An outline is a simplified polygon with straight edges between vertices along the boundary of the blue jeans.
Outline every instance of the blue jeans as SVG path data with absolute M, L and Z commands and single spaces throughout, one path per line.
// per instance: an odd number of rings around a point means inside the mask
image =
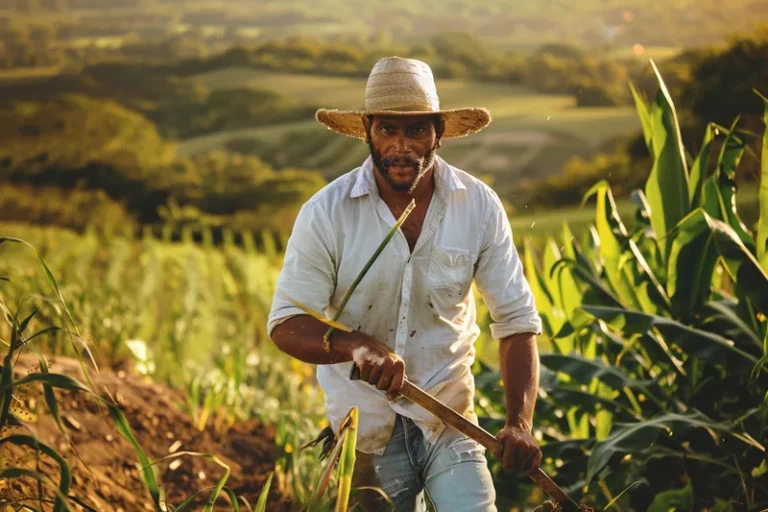
M 421 430 L 411 420 L 397 415 L 391 438 L 383 455 L 357 454 L 356 472 L 354 486 L 369 485 L 380 487 L 390 499 L 396 512 L 426 512 L 426 500 L 430 501 L 435 512 L 496 512 L 494 486 L 484 453 L 486 449 L 478 443 L 450 427 L 446 427 L 436 442 L 431 444 L 424 440 Z M 359 492 L 361 503 L 367 512 L 392 510 L 391 506 L 373 491 L 368 490 Z

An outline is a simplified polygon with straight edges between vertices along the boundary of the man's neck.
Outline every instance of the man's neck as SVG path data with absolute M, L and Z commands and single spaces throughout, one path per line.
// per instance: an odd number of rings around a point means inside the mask
M 404 210 L 413 199 L 418 204 L 429 202 L 435 189 L 434 176 L 435 165 L 433 164 L 432 168 L 423 175 L 415 189 L 412 193 L 394 190 L 384 177 L 378 172 L 374 172 L 375 179 L 381 199 L 392 209 L 400 211 Z

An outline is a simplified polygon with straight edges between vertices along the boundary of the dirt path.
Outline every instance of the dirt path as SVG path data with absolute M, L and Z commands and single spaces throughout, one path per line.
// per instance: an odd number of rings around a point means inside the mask
M 226 484 L 239 496 L 243 496 L 253 507 L 269 473 L 273 470 L 275 457 L 274 430 L 254 420 L 236 424 L 221 438 L 211 428 L 199 432 L 175 403 L 184 401 L 182 393 L 121 372 L 102 371 L 102 378 L 95 382 L 98 389 L 105 386 L 118 401 L 138 440 L 151 460 L 156 460 L 173 451 L 194 451 L 214 454 L 230 467 L 231 473 Z M 46 408 L 40 386 L 27 386 L 28 392 L 19 395 L 37 417 L 28 424 L 38 438 L 61 453 L 72 469 L 73 479 L 70 493 L 97 510 L 130 512 L 153 509 L 150 497 L 139 477 L 136 456 L 131 446 L 117 431 L 107 412 L 81 393 L 57 391 L 60 411 L 81 461 L 56 427 Z M 181 456 L 171 468 L 172 460 L 159 465 L 158 480 L 170 502 L 177 505 L 200 489 L 216 485 L 224 470 L 215 463 L 197 457 Z M 30 478 L 0 480 L 0 507 L 12 501 L 25 503 L 41 508 L 37 498 L 37 484 Z M 34 451 L 4 444 L 0 449 L 0 468 L 18 466 L 35 469 Z M 50 372 L 65 374 L 83 381 L 78 364 L 71 358 L 49 359 Z M 268 509 L 280 512 L 292 509 L 286 499 L 278 493 L 273 482 Z M 17 379 L 36 369 L 36 359 L 24 356 L 14 369 Z M 45 456 L 41 456 L 41 468 L 58 486 L 59 476 L 57 464 Z M 211 492 L 202 492 L 192 510 L 199 510 Z M 215 510 L 231 510 L 226 497 L 220 497 Z M 30 434 L 24 427 L 12 427 L 0 437 L 13 433 Z M 51 505 L 43 503 L 43 510 L 51 510 Z M 54 494 L 47 490 L 46 495 L 53 500 Z M 84 510 L 76 504 L 71 510 Z

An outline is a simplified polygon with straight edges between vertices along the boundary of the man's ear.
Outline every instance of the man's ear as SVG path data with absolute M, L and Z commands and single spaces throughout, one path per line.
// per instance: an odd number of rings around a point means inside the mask
M 366 135 L 365 141 L 366 143 L 370 142 L 370 137 L 372 122 L 372 116 L 366 115 L 364 114 L 360 116 L 363 123 L 365 129 Z
M 436 136 L 437 140 L 436 142 L 437 148 L 441 147 L 442 143 L 442 137 L 445 131 L 445 123 L 444 119 L 440 115 L 436 128 Z

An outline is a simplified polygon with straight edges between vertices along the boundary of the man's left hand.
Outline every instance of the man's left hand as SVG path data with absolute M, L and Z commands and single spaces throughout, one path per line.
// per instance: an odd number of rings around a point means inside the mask
M 503 467 L 509 469 L 515 469 L 527 473 L 533 472 L 538 469 L 542 458 L 542 453 L 537 441 L 533 435 L 525 430 L 517 426 L 506 425 L 503 429 L 499 431 L 496 437 L 503 443 Z

